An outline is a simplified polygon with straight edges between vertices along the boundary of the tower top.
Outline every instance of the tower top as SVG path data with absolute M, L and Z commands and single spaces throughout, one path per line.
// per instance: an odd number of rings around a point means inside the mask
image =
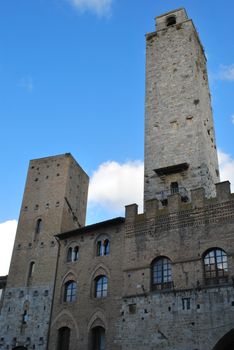
M 155 19 L 156 27 L 157 31 L 168 27 L 172 25 L 181 23 L 189 19 L 185 9 L 184 8 L 180 8 L 175 10 L 174 10 L 161 15 L 156 17 Z

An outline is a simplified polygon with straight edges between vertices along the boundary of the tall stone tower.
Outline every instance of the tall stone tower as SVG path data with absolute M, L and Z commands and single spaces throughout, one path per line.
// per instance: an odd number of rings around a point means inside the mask
M 1 343 L 4 349 L 10 349 L 20 346 L 30 349 L 46 350 L 51 310 L 54 290 L 53 290 L 56 272 L 58 249 L 58 244 L 54 238 L 55 234 L 78 228 L 85 225 L 86 210 L 88 187 L 88 177 L 70 154 L 33 160 L 30 163 L 17 231 L 3 305 L 0 318 L 0 331 Z
M 165 205 L 169 194 L 179 192 L 182 199 L 186 201 L 190 196 L 190 190 L 204 186 L 206 197 L 215 196 L 215 185 L 219 180 L 219 174 L 215 139 L 211 105 L 204 51 L 193 23 L 188 17 L 184 9 L 178 9 L 156 18 L 156 31 L 146 35 L 147 46 L 146 51 L 146 92 L 145 127 L 145 164 L 144 201 L 157 197 Z

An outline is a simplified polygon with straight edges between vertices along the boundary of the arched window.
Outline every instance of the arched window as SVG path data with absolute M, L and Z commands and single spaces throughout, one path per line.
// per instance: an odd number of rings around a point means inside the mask
M 104 350 L 106 349 L 105 344 L 105 329 L 102 327 L 99 326 L 92 329 L 92 350 Z
M 35 266 L 35 262 L 31 262 L 29 268 L 28 278 L 32 278 L 34 274 Z
M 67 259 L 68 262 L 71 262 L 72 260 L 72 248 L 71 246 L 68 250 Z
M 103 243 L 104 249 L 104 255 L 109 255 L 110 249 L 110 244 L 108 239 L 105 239 Z
M 72 261 L 77 261 L 78 260 L 79 252 L 79 248 L 80 247 L 76 246 L 73 248 Z
M 35 232 L 37 234 L 39 234 L 41 232 L 42 226 L 42 219 L 40 218 L 36 221 Z
M 35 262 L 30 262 L 28 273 L 27 280 L 27 285 L 30 285 L 32 282 L 35 269 Z
M 65 283 L 64 294 L 64 302 L 72 302 L 76 300 L 77 298 L 77 285 L 75 281 L 69 281 Z
M 164 289 L 171 288 L 172 286 L 172 277 L 171 260 L 166 257 L 161 257 L 154 260 L 151 266 L 152 276 L 152 289 Z
M 98 298 L 102 298 L 107 296 L 108 283 L 108 279 L 107 277 L 102 275 L 103 276 L 100 276 L 96 277 L 95 282 L 95 297 Z
M 204 265 L 205 283 L 208 284 L 215 284 L 226 283 L 228 280 L 228 271 L 227 254 L 222 249 L 218 248 L 213 248 L 208 251 L 204 254 L 203 261 Z
M 166 22 L 167 27 L 172 25 L 176 24 L 176 16 L 172 15 L 174 16 L 171 16 L 167 17 Z
M 56 350 L 69 350 L 70 336 L 70 328 L 66 327 L 63 327 L 58 330 L 57 348 Z
M 77 246 L 73 247 L 69 247 L 67 255 L 67 262 L 73 262 L 78 260 L 79 254 L 79 247 Z
M 103 239 L 105 240 L 99 240 L 97 243 L 97 256 L 105 256 L 110 254 L 110 243 L 108 239 Z

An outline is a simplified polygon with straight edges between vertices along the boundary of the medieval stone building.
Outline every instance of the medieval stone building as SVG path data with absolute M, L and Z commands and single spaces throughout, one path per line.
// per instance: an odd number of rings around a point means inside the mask
M 136 203 L 126 206 L 125 216 L 86 226 L 85 221 L 88 186 L 88 177 L 70 154 L 34 160 L 30 163 L 8 279 L 1 278 L 0 349 L 79 350 L 234 350 L 234 195 L 230 193 L 230 182 L 219 183 L 219 171 L 204 51 L 193 23 L 182 8 L 156 17 L 156 31 L 146 35 L 146 68 L 144 212 L 139 215 Z

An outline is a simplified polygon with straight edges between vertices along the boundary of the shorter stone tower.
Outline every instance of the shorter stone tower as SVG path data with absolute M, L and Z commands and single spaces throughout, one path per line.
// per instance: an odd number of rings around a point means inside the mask
M 190 190 L 203 186 L 207 197 L 215 196 L 215 183 L 219 182 L 219 175 L 217 155 L 211 106 L 206 66 L 206 60 L 202 46 L 192 20 L 188 18 L 185 9 L 179 9 L 156 17 L 156 31 L 146 35 L 146 96 L 145 119 L 145 174 L 144 201 L 157 197 L 165 205 L 168 195 L 179 192 L 185 202 L 190 196 Z
M 85 222 L 88 187 L 88 176 L 70 154 L 32 160 L 30 163 L 15 242 L 0 320 L 0 337 L 4 349 L 13 349 L 18 346 L 23 346 L 28 349 L 46 349 L 53 295 L 53 290 L 56 272 L 58 249 L 58 244 L 54 238 L 55 234 L 84 226 Z

